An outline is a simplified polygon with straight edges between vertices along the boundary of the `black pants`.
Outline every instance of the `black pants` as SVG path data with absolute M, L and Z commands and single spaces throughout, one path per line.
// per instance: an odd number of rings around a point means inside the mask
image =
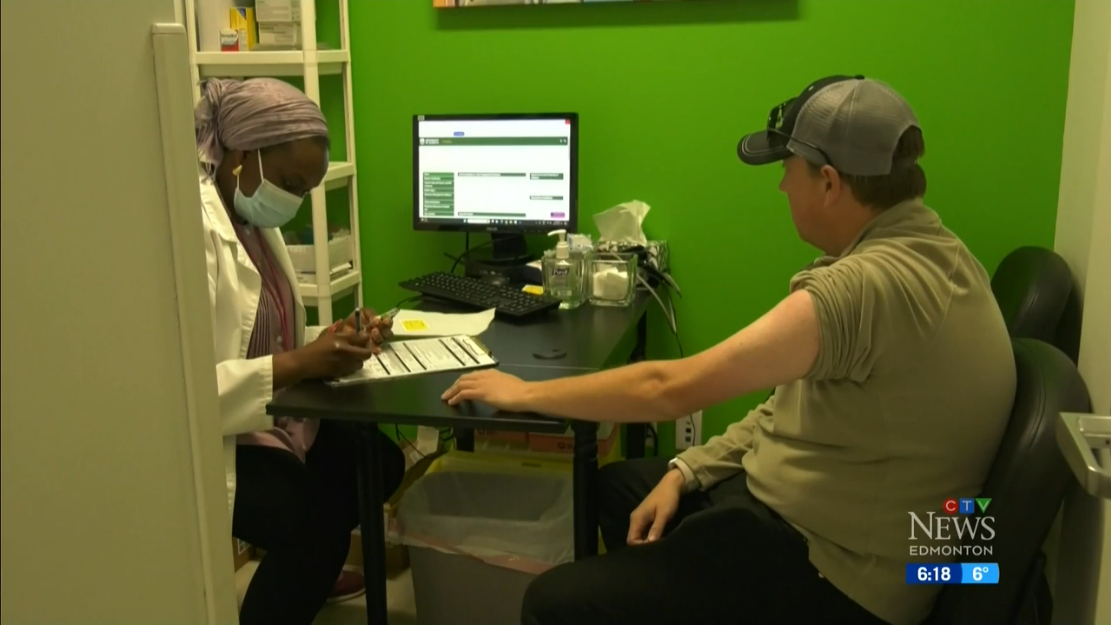
M 749 492 L 743 472 L 707 491 L 685 495 L 663 538 L 653 544 L 626 547 L 630 515 L 667 472 L 666 459 L 629 460 L 604 467 L 600 473 L 600 525 L 608 554 L 555 567 L 535 580 L 529 587 L 523 604 L 522 623 L 526 625 L 661 624 L 804 624 L 821 623 L 876 625 L 883 623 L 824 580 L 809 561 L 806 541 L 797 531 Z
M 266 551 L 248 588 L 240 612 L 240 624 L 310 624 L 327 599 L 342 569 L 349 549 L 351 531 L 359 525 L 356 461 L 356 439 L 345 427 L 324 421 L 304 463 L 287 450 L 257 446 L 238 446 L 237 451 L 237 487 L 233 518 L 233 535 Z M 404 457 L 399 448 L 382 433 L 384 487 L 387 497 L 397 489 L 404 474 Z

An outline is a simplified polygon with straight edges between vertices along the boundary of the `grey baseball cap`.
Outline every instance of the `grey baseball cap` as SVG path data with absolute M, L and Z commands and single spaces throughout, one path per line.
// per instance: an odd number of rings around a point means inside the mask
M 899 139 L 908 128 L 919 125 L 909 103 L 885 83 L 858 76 L 828 76 L 810 84 L 800 95 L 774 107 L 770 112 L 765 129 L 742 137 L 737 149 L 740 159 L 747 164 L 760 165 L 780 161 L 794 154 L 816 164 L 828 164 L 844 174 L 867 176 L 885 175 L 891 172 L 893 155 Z

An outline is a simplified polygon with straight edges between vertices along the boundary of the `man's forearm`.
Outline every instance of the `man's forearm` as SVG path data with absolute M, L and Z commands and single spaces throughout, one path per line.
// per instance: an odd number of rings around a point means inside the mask
M 677 409 L 668 399 L 675 381 L 673 361 L 647 361 L 597 373 L 528 384 L 527 410 L 553 416 L 590 421 L 639 422 L 673 420 L 683 415 L 675 413 Z
M 730 338 L 703 352 L 680 360 L 650 361 L 593 374 L 538 383 L 526 383 L 524 392 L 514 398 L 513 408 L 561 417 L 593 421 L 633 422 L 674 420 L 683 416 L 759 389 L 769 388 L 804 377 L 817 360 L 821 336 L 815 305 L 809 292 L 800 290 L 793 293 L 765 315 Z

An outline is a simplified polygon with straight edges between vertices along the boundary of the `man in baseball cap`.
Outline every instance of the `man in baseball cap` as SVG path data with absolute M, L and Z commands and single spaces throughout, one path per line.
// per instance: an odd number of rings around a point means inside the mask
M 900 202 L 923 196 L 926 190 L 926 177 L 916 160 L 924 154 L 924 144 L 918 122 L 909 104 L 888 85 L 859 76 L 829 76 L 810 84 L 801 94 L 772 108 L 765 128 L 745 136 L 738 144 L 738 156 L 749 165 L 762 165 L 784 160 L 786 172 L 781 189 L 786 193 L 795 225 L 804 240 L 829 254 L 839 254 L 843 248 L 873 215 L 873 211 L 886 209 Z M 834 206 L 836 200 L 844 200 L 874 210 L 854 211 L 845 206 Z M 804 170 L 816 176 L 803 177 Z
M 1015 392 L 1014 352 L 985 270 L 923 200 L 927 180 L 917 160 L 924 152 L 922 133 L 908 104 L 887 85 L 858 76 L 835 76 L 812 83 L 798 96 L 773 107 L 764 128 L 741 139 L 738 154 L 749 165 L 783 162 L 783 190 L 800 237 L 825 253 L 791 279 L 790 294 L 760 318 L 702 353 L 677 360 L 651 361 L 564 379 L 530 383 L 495 370 L 463 376 L 443 395 L 447 402 L 480 401 L 500 408 L 589 421 L 637 422 L 675 420 L 752 392 L 775 389 L 768 400 L 715 437 L 672 458 L 637 459 L 608 465 L 599 472 L 600 525 L 608 554 L 559 566 L 538 577 L 526 592 L 521 621 L 529 625 L 724 623 L 815 623 L 916 625 L 929 615 L 939 586 L 906 583 L 906 563 L 953 560 L 961 546 L 913 537 L 908 513 L 942 515 L 945 499 L 977 497 L 1008 419 Z

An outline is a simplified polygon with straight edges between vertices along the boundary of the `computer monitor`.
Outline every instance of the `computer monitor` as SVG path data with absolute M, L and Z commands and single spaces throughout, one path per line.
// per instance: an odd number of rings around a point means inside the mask
M 493 238 L 493 258 L 508 261 L 525 254 L 523 234 L 563 229 L 574 231 L 577 226 L 577 186 L 578 116 L 574 113 L 547 113 L 543 114 L 414 115 L 413 120 L 413 225 L 415 230 L 438 231 L 489 232 Z

